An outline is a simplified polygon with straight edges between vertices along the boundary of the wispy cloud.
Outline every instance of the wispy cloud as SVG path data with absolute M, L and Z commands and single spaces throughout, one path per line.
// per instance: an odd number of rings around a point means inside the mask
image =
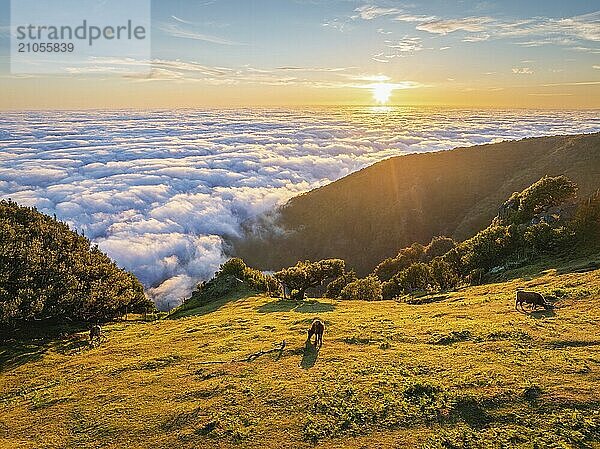
M 462 40 L 464 42 L 479 42 L 486 41 L 490 39 L 491 35 L 487 33 L 481 33 L 477 34 L 473 34 L 465 36 Z
M 467 34 L 461 39 L 466 42 L 478 42 L 493 39 L 505 38 L 509 39 L 530 38 L 523 41 L 516 41 L 518 45 L 524 46 L 557 45 L 575 47 L 579 45 L 583 51 L 593 51 L 595 49 L 578 44 L 578 42 L 600 42 L 600 11 L 576 16 L 560 18 L 538 17 L 511 20 L 507 19 L 500 19 L 488 16 L 474 16 L 445 18 L 432 15 L 414 14 L 409 11 L 395 7 L 385 7 L 372 4 L 366 4 L 355 9 L 352 19 L 373 20 L 380 18 L 385 18 L 394 21 L 401 21 L 415 23 L 417 30 L 439 35 L 445 35 L 458 32 Z
M 516 68 L 512 68 L 512 73 L 515 74 L 527 74 L 529 75 L 535 73 L 528 67 L 514 67 Z
M 389 63 L 389 58 L 386 57 L 382 51 L 381 53 L 375 54 L 371 59 L 376 62 L 381 63 Z
M 349 67 L 312 67 L 290 66 L 281 66 L 283 67 L 278 67 L 274 70 L 291 71 L 316 72 L 330 72 L 328 73 L 337 72 L 341 72 L 358 68 L 353 66 Z
M 395 16 L 403 13 L 402 9 L 395 8 L 391 8 L 381 7 L 373 5 L 364 5 L 355 9 L 356 15 L 351 17 L 355 19 L 359 18 L 365 20 L 372 20 L 380 17 L 389 16 Z
M 416 81 L 394 81 L 390 76 L 379 74 L 375 75 L 369 74 L 347 74 L 342 75 L 354 82 L 347 84 L 350 87 L 365 89 L 371 89 L 381 84 L 384 84 L 392 90 L 414 89 L 417 88 L 427 87 L 426 85 Z
M 204 33 L 199 30 L 200 26 L 192 22 L 180 18 L 176 16 L 171 16 L 172 22 L 162 22 L 157 25 L 158 29 L 170 36 L 180 38 L 196 40 L 202 41 L 214 44 L 231 46 L 238 45 L 245 45 L 245 44 L 227 39 L 222 37 Z
M 596 85 L 600 85 L 600 81 L 582 81 L 578 82 L 571 82 L 555 83 L 551 83 L 543 84 L 542 86 L 546 87 L 565 86 L 577 86 Z
M 333 29 L 338 31 L 343 32 L 350 28 L 347 22 L 337 19 L 330 19 L 332 20 L 327 20 L 320 24 L 324 27 Z
M 480 32 L 485 31 L 489 23 L 493 22 L 493 19 L 489 17 L 465 17 L 467 18 L 455 19 L 444 19 L 434 20 L 422 23 L 416 26 L 416 30 L 426 31 L 430 33 L 439 34 L 443 35 L 457 31 Z
M 193 25 L 193 22 L 187 21 L 183 19 L 179 18 L 176 16 L 172 15 L 171 18 L 180 23 L 191 25 Z
M 372 20 L 383 17 L 388 17 L 395 21 L 412 22 L 422 22 L 434 20 L 436 16 L 432 16 L 413 14 L 409 13 L 402 9 L 394 7 L 382 7 L 368 4 L 359 7 L 354 10 L 356 14 L 351 17 L 353 19 Z
M 253 84 L 269 86 L 300 86 L 323 89 L 358 88 L 363 88 L 365 83 L 359 84 L 354 81 L 378 81 L 385 80 L 378 76 L 366 77 L 356 73 L 359 67 L 338 67 L 282 66 L 271 68 L 260 68 L 247 65 L 235 68 L 216 66 L 209 66 L 192 61 L 166 60 L 161 59 L 145 60 L 94 57 L 89 59 L 85 65 L 66 68 L 67 73 L 74 75 L 83 75 L 104 73 L 123 77 L 142 82 L 158 81 L 181 82 L 200 82 L 212 85 L 234 85 Z M 422 86 L 418 83 L 411 81 L 403 81 L 398 83 L 398 88 L 410 88 Z M 148 66 L 152 68 L 148 71 L 139 70 Z
M 401 53 L 412 53 L 420 51 L 424 48 L 420 37 L 414 37 L 404 36 L 401 40 L 397 41 L 384 41 L 387 47 Z

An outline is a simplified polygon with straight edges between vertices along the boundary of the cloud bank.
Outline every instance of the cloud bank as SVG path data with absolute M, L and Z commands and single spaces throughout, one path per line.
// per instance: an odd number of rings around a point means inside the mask
M 284 202 L 292 196 L 337 179 L 382 159 L 406 153 L 444 150 L 456 147 L 534 136 L 600 131 L 597 111 L 578 112 L 472 111 L 400 108 L 325 108 L 310 110 L 190 110 L 168 111 L 6 112 L 0 116 L 0 196 L 57 216 L 85 234 L 125 268 L 135 273 L 146 287 L 147 293 L 161 308 L 173 307 L 189 294 L 198 281 L 209 278 L 226 258 L 222 236 L 239 234 L 241 221 Z

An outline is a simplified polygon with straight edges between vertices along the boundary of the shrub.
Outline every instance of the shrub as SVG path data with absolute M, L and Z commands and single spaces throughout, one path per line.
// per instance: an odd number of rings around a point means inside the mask
M 451 264 L 441 257 L 437 257 L 430 263 L 431 277 L 438 289 L 443 290 L 447 290 L 455 288 L 460 283 L 460 277 L 453 268 Z
M 428 289 L 432 281 L 430 267 L 424 263 L 416 263 L 397 274 L 392 280 L 399 288 L 403 293 L 410 293 L 416 290 L 424 290 Z
M 354 281 L 358 280 L 358 278 L 353 270 L 349 271 L 350 272 L 345 272 L 340 276 L 329 283 L 326 290 L 325 297 L 330 298 L 338 298 L 342 290 L 349 284 Z
M 128 312 L 142 312 L 154 310 L 154 305 L 144 294 L 143 287 L 136 277 L 118 267 L 113 261 L 86 238 L 69 229 L 67 225 L 39 212 L 34 208 L 23 207 L 14 202 L 2 200 L 0 204 L 0 326 L 22 321 L 66 319 L 76 321 L 106 321 Z
M 382 283 L 382 297 L 387 300 L 397 298 L 402 292 L 400 288 L 393 279 Z
M 343 288 L 340 294 L 340 299 L 349 299 L 360 300 L 375 301 L 383 299 L 382 292 L 382 287 L 380 282 L 376 277 L 371 275 L 363 279 L 359 279 L 348 284 Z
M 572 224 L 572 228 L 576 234 L 577 238 L 581 244 L 589 245 L 590 244 L 596 247 L 600 245 L 600 189 L 592 195 L 580 203 L 576 211 L 574 219 Z
M 462 243 L 463 261 L 465 267 L 470 271 L 474 269 L 481 269 L 488 270 L 503 263 L 519 246 L 519 236 L 516 227 L 510 226 L 491 225 L 468 240 Z
M 430 261 L 437 257 L 442 256 L 446 254 L 456 246 L 456 242 L 451 238 L 444 236 L 438 236 L 433 238 L 429 244 L 425 247 L 424 254 L 424 261 Z
M 502 224 L 521 224 L 529 222 L 535 215 L 551 207 L 561 204 L 574 198 L 577 191 L 577 185 L 565 176 L 561 176 L 553 177 L 545 176 L 521 192 L 515 192 L 502 207 L 498 219 Z
M 393 276 L 402 270 L 408 268 L 411 264 L 419 262 L 423 259 L 425 251 L 425 247 L 418 243 L 414 243 L 414 244 L 399 251 L 396 257 L 386 259 L 377 266 L 374 271 L 374 274 L 383 282 L 390 280 Z

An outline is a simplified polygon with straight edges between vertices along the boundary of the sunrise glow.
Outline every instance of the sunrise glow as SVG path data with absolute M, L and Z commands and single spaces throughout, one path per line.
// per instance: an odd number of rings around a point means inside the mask
M 375 101 L 379 104 L 387 104 L 394 88 L 393 84 L 385 83 L 377 83 L 372 86 L 373 97 Z

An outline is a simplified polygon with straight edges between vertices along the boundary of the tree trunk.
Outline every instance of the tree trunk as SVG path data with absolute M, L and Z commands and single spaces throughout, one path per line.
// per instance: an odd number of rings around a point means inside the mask
M 304 287 L 306 288 L 299 289 L 297 294 L 297 298 L 296 299 L 300 301 L 304 300 L 305 296 L 305 293 L 307 289 L 307 287 Z

